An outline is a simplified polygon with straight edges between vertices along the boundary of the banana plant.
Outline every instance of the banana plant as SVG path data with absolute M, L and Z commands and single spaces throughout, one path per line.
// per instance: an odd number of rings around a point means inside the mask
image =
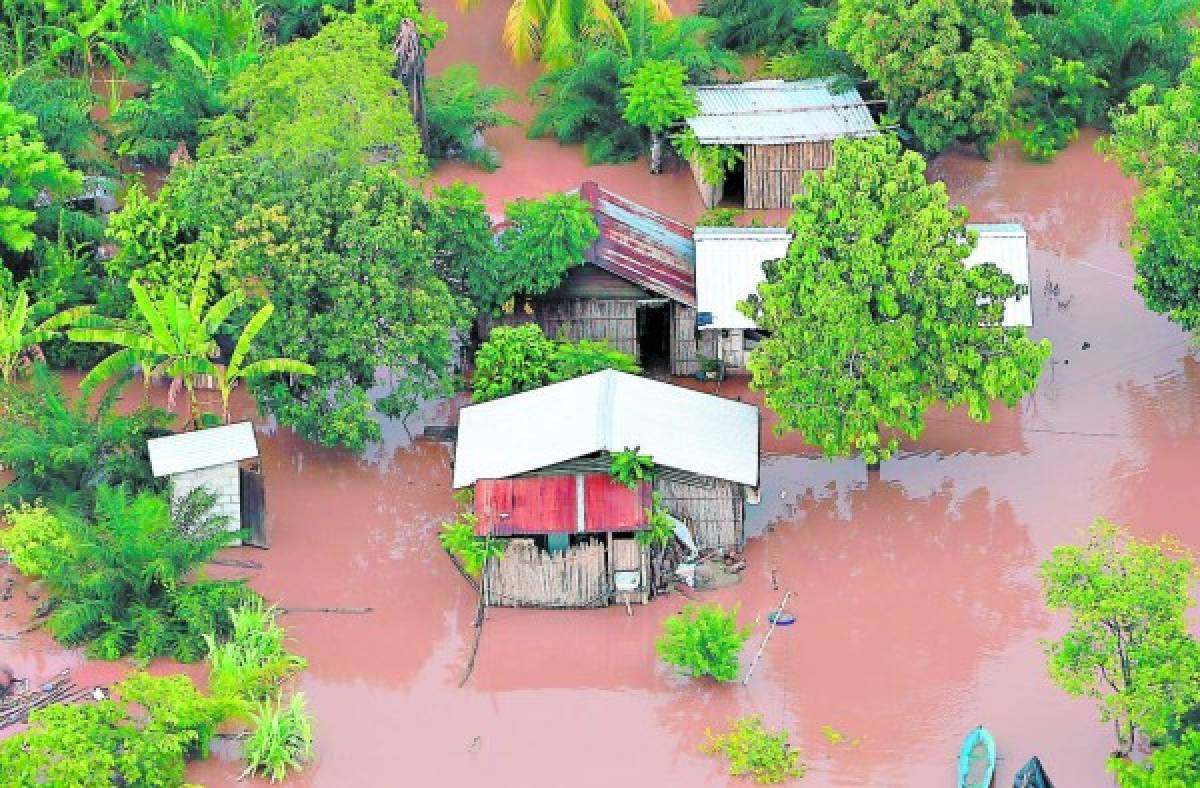
M 62 311 L 35 325 L 31 325 L 31 313 L 28 294 L 22 289 L 18 289 L 10 301 L 0 292 L 0 378 L 6 383 L 11 382 L 22 361 L 33 355 L 40 355 L 39 345 L 61 335 L 62 329 L 73 325 L 92 310 L 92 306 L 81 306 Z
M 99 384 L 136 366 L 141 366 L 147 385 L 152 376 L 160 374 L 172 379 L 171 396 L 180 386 L 187 391 L 192 424 L 200 423 L 196 397 L 196 378 L 201 375 L 218 375 L 218 369 L 213 360 L 220 353 L 215 338 L 219 328 L 245 300 L 244 292 L 239 289 L 229 292 L 210 306 L 208 302 L 212 265 L 206 262 L 200 268 L 189 299 L 185 301 L 173 290 L 167 289 L 155 298 L 134 278 L 128 283 L 135 302 L 135 320 L 91 324 L 72 329 L 67 335 L 74 341 L 112 344 L 120 348 L 97 364 L 80 383 L 81 390 L 88 395 Z
M 99 60 L 105 60 L 115 73 L 125 73 L 125 64 L 119 50 L 128 44 L 130 38 L 122 31 L 122 23 L 125 15 L 124 0 L 108 0 L 98 7 L 95 0 L 83 0 L 81 10 L 68 12 L 60 25 L 45 25 L 41 29 L 50 35 L 49 53 L 56 58 L 66 57 L 73 62 L 76 57 L 84 64 L 84 72 L 90 79 Z
M 308 375 L 315 374 L 316 370 L 312 365 L 298 360 L 287 358 L 269 358 L 246 364 L 244 362 L 254 340 L 273 314 L 274 305 L 268 302 L 257 311 L 244 328 L 236 343 L 227 366 L 217 367 L 216 376 L 222 399 L 222 418 L 227 424 L 229 420 L 229 401 L 233 390 L 240 381 L 253 381 L 272 374 Z

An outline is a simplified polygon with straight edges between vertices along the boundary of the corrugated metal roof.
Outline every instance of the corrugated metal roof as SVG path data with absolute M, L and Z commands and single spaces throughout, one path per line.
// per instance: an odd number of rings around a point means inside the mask
M 650 486 L 644 483 L 632 490 L 618 483 L 608 473 L 527 477 L 511 479 L 479 479 L 475 485 L 476 535 L 501 535 L 625 531 L 643 529 L 648 522 L 647 511 L 652 502 Z
M 826 78 L 792 82 L 765 80 L 742 83 L 699 86 L 693 87 L 700 113 L 686 121 L 702 144 L 781 144 L 794 142 L 831 140 L 841 137 L 869 136 L 878 133 L 872 116 L 855 87 L 835 94 L 831 88 L 835 80 Z
M 1027 233 L 1021 224 L 1009 224 L 974 224 L 968 226 L 979 234 L 977 245 L 972 254 L 963 261 L 968 267 L 984 263 L 992 263 L 1011 276 L 1015 283 L 1029 287 L 1030 278 Z M 1032 299 L 1030 294 L 1021 297 L 1009 299 L 1005 305 L 1003 325 L 1007 327 L 1031 327 L 1033 323 Z
M 461 411 L 453 481 L 454 489 L 468 486 L 480 479 L 498 479 L 516 476 L 599 451 L 617 452 L 636 446 L 658 465 L 755 486 L 758 480 L 759 423 L 757 407 L 620 372 L 607 370 L 466 408 Z
M 756 292 L 758 284 L 763 280 L 762 264 L 766 261 L 785 257 L 792 236 L 785 228 L 730 228 L 700 227 L 695 230 L 696 251 L 697 312 L 711 316 L 705 328 L 724 329 L 754 329 L 756 324 L 737 309 L 737 303 Z
M 695 306 L 695 250 L 690 227 L 628 200 L 590 181 L 582 184 L 578 192 L 579 196 L 592 205 L 599 235 L 585 256 L 588 261 L 613 274 L 662 296 L 691 306 Z
M 737 303 L 755 292 L 764 278 L 762 263 L 785 256 L 792 235 L 782 228 L 701 228 L 695 230 L 697 269 L 698 312 L 711 314 L 712 320 L 705 328 L 722 329 L 753 329 L 756 325 L 737 310 Z M 979 236 L 977 247 L 963 263 L 969 266 L 991 261 L 1010 275 L 1016 283 L 1028 286 L 1030 281 L 1026 231 L 1020 224 L 970 224 L 969 228 L 975 230 Z M 1032 326 L 1032 298 L 1028 295 L 1011 299 L 1005 305 L 1004 327 Z
M 247 421 L 148 440 L 147 445 L 153 476 L 160 477 L 235 462 L 259 456 L 253 425 Z

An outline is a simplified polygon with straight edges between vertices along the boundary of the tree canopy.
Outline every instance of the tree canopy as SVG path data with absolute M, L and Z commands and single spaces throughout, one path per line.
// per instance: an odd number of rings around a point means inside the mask
M 1200 327 L 1200 189 L 1200 152 L 1195 141 L 1200 138 L 1200 58 L 1187 68 L 1177 88 L 1161 93 L 1148 86 L 1135 90 L 1131 97 L 1131 112 L 1114 117 L 1114 134 L 1101 143 L 1101 149 L 1142 185 L 1142 193 L 1134 198 L 1134 220 L 1131 227 L 1132 251 L 1136 266 L 1135 287 L 1150 309 L 1164 314 L 1190 331 Z
M 37 202 L 43 194 L 50 199 L 60 199 L 79 189 L 83 183 L 81 174 L 70 169 L 61 155 L 47 149 L 37 129 L 36 119 L 31 115 L 19 112 L 12 104 L 0 100 L 0 246 L 16 252 L 27 252 L 33 245 L 35 234 L 31 229 L 37 218 Z
M 926 183 L 924 160 L 914 152 L 903 152 L 895 137 L 881 136 L 866 140 L 837 140 L 833 164 L 822 175 L 807 172 L 789 226 L 794 236 L 786 258 L 765 265 L 766 280 L 742 310 L 769 334 L 747 360 L 754 386 L 764 390 L 766 405 L 779 415 L 778 430 L 797 430 L 828 455 L 862 454 L 869 460 L 889 457 L 898 447 L 898 439 L 883 432 L 888 427 L 914 437 L 922 432 L 926 408 L 939 401 L 950 407 L 966 405 L 971 419 L 987 421 L 994 398 L 1011 406 L 1033 389 L 1050 350 L 1049 340 L 1032 341 L 1022 329 L 1001 327 L 1004 302 L 1022 289 L 994 265 L 963 266 L 975 241 L 966 227 L 966 210 L 950 208 L 943 183 Z
M 985 153 L 999 138 L 1007 125 L 1016 77 L 1020 64 L 1016 47 L 1023 34 L 1012 13 L 1012 0 L 914 0 L 905 3 L 892 0 L 840 0 L 828 34 L 830 45 L 847 53 L 888 100 L 891 111 L 925 151 L 937 153 L 957 141 L 974 144 Z

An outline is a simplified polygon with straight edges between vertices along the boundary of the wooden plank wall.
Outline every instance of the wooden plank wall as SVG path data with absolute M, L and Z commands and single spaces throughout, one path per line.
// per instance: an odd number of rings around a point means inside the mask
M 741 548 L 744 543 L 744 492 L 741 484 L 713 479 L 709 484 L 701 485 L 661 479 L 655 481 L 655 490 L 661 494 L 664 504 L 671 514 L 688 525 L 699 548 Z
M 611 571 L 638 571 L 640 575 L 640 584 L 638 592 L 630 594 L 629 602 L 637 602 L 643 604 L 647 604 L 649 600 L 649 574 L 648 559 L 646 548 L 635 539 L 613 539 L 612 544 L 612 551 L 610 557 Z M 624 603 L 623 592 L 617 592 L 617 603 Z
M 701 356 L 712 358 L 716 355 L 715 331 L 698 331 L 696 324 L 696 309 L 677 302 L 671 302 L 671 352 L 670 357 L 671 375 L 692 375 L 701 369 Z
M 832 142 L 808 142 L 774 145 L 745 145 L 744 175 L 745 179 L 745 208 L 750 209 L 771 209 L 790 208 L 792 196 L 802 191 L 802 174 L 808 170 L 822 170 L 828 167 L 832 160 Z
M 539 548 L 530 539 L 512 538 L 502 558 L 488 561 L 484 586 L 487 605 L 509 607 L 603 607 L 608 605 L 613 590 L 605 545 L 599 541 L 574 546 L 563 552 L 552 554 Z

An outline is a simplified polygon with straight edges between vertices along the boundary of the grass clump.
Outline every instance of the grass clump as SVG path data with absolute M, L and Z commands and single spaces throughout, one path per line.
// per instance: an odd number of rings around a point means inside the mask
M 313 755 L 312 719 L 306 711 L 303 693 L 296 693 L 285 703 L 281 698 L 260 704 L 253 716 L 254 729 L 244 746 L 244 755 L 247 765 L 242 777 L 256 773 L 267 777 L 274 783 L 284 779 L 290 771 L 299 770 Z

